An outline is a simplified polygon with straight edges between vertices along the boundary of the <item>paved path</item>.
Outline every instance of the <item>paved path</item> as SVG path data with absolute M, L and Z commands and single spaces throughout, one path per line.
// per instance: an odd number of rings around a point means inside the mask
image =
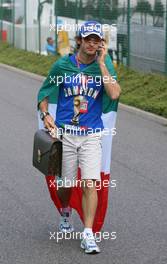
M 156 121 L 145 114 L 141 114 L 135 111 L 130 111 L 121 107 L 118 114 L 117 127 L 117 135 L 114 139 L 112 168 L 113 172 L 112 178 L 118 182 L 116 190 L 111 187 L 108 212 L 103 230 L 107 232 L 116 232 L 117 239 L 102 240 L 100 244 L 102 254 L 90 256 L 84 254 L 79 247 L 79 241 L 75 239 L 69 240 L 62 240 L 57 243 L 54 239 L 50 239 L 50 233 L 57 232 L 58 215 L 49 196 L 44 177 L 31 166 L 33 135 L 37 127 L 36 108 L 36 96 L 41 82 L 27 75 L 6 69 L 0 66 L 0 87 L 1 91 L 0 102 L 0 182 L 0 257 L 0 264 L 23 264 L 86 263 L 99 264 L 103 263 L 118 264 L 167 264 L 167 258 L 167 133 L 167 126 L 161 120 Z M 78 219 L 77 215 L 74 215 L 74 223 L 77 231 L 82 231 L 82 225 Z

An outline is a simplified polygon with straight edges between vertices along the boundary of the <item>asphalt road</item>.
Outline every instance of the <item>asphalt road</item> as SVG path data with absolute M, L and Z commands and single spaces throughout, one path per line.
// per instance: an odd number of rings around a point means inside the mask
M 85 255 L 79 247 L 80 243 L 77 239 L 55 241 L 55 239 L 50 239 L 50 234 L 57 231 L 58 214 L 50 198 L 44 178 L 37 170 L 32 167 L 32 153 L 33 135 L 37 127 L 36 104 L 36 96 L 41 82 L 23 74 L 11 71 L 0 67 L 0 195 L 0 264 L 25 264 L 86 263 L 135 264 L 167 264 L 167 258 L 167 133 L 167 126 L 160 120 L 155 120 L 146 115 L 123 109 L 119 109 L 117 123 L 117 134 L 114 139 L 113 151 L 112 178 L 117 181 L 117 187 L 110 189 L 109 207 L 103 231 L 110 232 L 116 232 L 116 239 L 102 239 L 100 245 L 102 253 L 98 255 Z M 74 215 L 75 231 L 82 231 L 82 225 L 78 217 Z

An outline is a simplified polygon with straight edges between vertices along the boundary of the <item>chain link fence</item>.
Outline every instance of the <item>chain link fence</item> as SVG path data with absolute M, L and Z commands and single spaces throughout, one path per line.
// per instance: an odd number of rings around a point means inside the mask
M 80 24 L 86 20 L 95 20 L 101 22 L 105 29 L 105 36 L 108 46 L 110 55 L 118 63 L 122 63 L 135 69 L 147 72 L 158 72 L 167 74 L 167 0 L 90 0 L 0 0 L 0 38 L 2 42 L 7 42 L 15 47 L 47 55 L 46 46 L 48 37 L 54 38 L 56 52 L 62 55 L 71 52 L 75 49 L 75 36 Z

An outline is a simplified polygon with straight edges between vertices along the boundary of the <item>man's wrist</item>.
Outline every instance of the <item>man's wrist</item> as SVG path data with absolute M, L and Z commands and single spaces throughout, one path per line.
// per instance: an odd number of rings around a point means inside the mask
M 51 114 L 47 111 L 44 111 L 40 113 L 40 117 L 43 122 L 46 116 L 50 115 Z
M 99 62 L 99 66 L 102 67 L 106 67 L 105 63 L 103 62 Z

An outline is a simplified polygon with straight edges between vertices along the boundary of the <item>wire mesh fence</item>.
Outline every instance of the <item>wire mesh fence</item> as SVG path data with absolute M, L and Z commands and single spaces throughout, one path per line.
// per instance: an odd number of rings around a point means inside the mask
M 105 36 L 108 46 L 110 54 L 115 61 L 120 62 L 133 68 L 148 72 L 159 72 L 167 74 L 167 0 L 77 0 L 0 0 L 0 41 L 7 42 L 15 47 L 47 55 L 47 43 L 48 38 L 52 38 L 55 43 L 54 47 L 56 52 L 62 55 L 74 51 L 75 47 L 75 39 L 76 33 L 81 23 L 87 20 L 95 20 L 101 22 L 105 31 Z

